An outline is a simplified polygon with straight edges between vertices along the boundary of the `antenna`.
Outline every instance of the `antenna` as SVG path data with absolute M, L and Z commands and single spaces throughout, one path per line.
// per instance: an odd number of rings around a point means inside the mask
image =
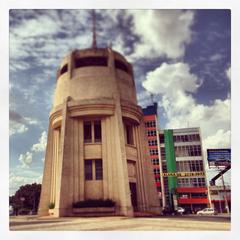
M 93 33 L 93 37 L 92 48 L 95 49 L 97 48 L 96 35 L 96 18 L 95 11 L 93 8 L 92 12 L 93 30 L 92 28 Z
M 150 95 L 152 104 L 154 104 L 154 94 L 152 92 Z

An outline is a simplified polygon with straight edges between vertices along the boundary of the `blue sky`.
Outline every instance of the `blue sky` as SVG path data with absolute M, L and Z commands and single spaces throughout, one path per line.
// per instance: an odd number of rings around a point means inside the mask
M 160 128 L 201 127 L 204 149 L 230 147 L 230 111 L 231 35 L 230 10 L 97 10 L 97 41 L 98 47 L 106 47 L 112 44 L 113 49 L 119 51 L 133 64 L 139 105 L 144 107 L 151 103 L 150 93 L 154 94 L 154 99 L 159 105 Z M 49 113 L 51 109 L 57 68 L 62 58 L 71 50 L 91 47 L 92 38 L 91 31 L 91 13 L 86 10 L 10 10 L 10 79 L 9 83 L 10 109 L 10 193 L 14 193 L 20 185 L 33 182 L 41 182 L 44 160 Z M 225 180 L 230 184 L 230 172 Z M 213 174 L 209 170 L 209 177 Z

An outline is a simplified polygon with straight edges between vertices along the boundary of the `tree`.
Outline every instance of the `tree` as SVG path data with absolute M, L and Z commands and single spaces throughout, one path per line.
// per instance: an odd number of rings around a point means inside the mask
M 16 191 L 15 195 L 11 196 L 9 200 L 11 206 L 12 205 L 13 206 L 15 214 L 17 215 L 19 210 L 21 209 L 25 209 L 33 212 L 37 212 L 38 207 L 40 198 L 41 188 L 41 184 L 34 183 L 32 184 L 27 184 L 23 186 L 22 186 Z

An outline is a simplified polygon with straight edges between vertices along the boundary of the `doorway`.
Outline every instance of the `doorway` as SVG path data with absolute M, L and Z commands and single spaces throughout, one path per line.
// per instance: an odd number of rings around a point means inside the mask
M 136 187 L 136 183 L 132 182 L 129 183 L 131 196 L 131 201 L 133 208 L 134 211 L 137 211 L 137 194 Z

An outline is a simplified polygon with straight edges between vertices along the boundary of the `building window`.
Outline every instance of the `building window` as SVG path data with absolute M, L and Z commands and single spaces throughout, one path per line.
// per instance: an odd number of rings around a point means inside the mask
M 79 58 L 75 59 L 75 68 L 78 68 L 92 66 L 96 67 L 101 66 L 107 66 L 107 57 L 96 56 L 94 57 L 87 57 Z
M 150 149 L 150 155 L 158 155 L 158 149 Z
M 101 121 L 94 121 L 94 138 L 95 142 L 101 142 Z
M 178 178 L 178 187 L 205 187 L 206 185 L 205 178 Z
M 164 143 L 165 142 L 164 139 L 164 134 L 160 134 L 160 144 Z
M 130 124 L 125 124 L 126 136 L 126 142 L 127 144 L 134 145 L 133 134 L 133 126 L 129 125 Z
M 175 149 L 175 156 L 177 157 L 194 156 L 201 156 L 201 146 L 199 145 L 191 145 L 189 146 L 176 146 Z
M 148 143 L 149 146 L 157 146 L 157 140 L 149 140 Z
M 167 166 L 166 162 L 162 162 L 162 168 L 163 172 L 167 172 Z
M 152 127 L 156 127 L 156 122 L 154 121 L 149 121 L 145 122 L 145 127 L 147 128 Z
M 200 135 L 198 134 L 192 134 L 188 135 L 174 135 L 173 138 L 174 142 L 191 142 L 200 141 Z
M 148 132 L 147 130 L 147 135 L 150 136 L 156 136 L 156 131 L 154 130 L 149 130 Z
M 101 121 L 99 120 L 94 120 L 90 121 L 84 121 L 84 142 L 87 143 L 96 143 L 101 142 L 102 135 L 101 134 Z
M 88 143 L 91 142 L 92 142 L 92 137 L 91 122 L 89 121 L 84 121 L 84 142 Z
M 160 178 L 158 176 L 156 179 L 155 177 L 155 182 L 160 182 Z
M 102 159 L 96 159 L 94 160 L 85 160 L 84 163 L 85 176 L 85 180 L 102 180 L 103 178 L 103 174 Z
M 167 159 L 166 158 L 165 148 L 160 147 L 162 148 L 160 148 L 161 159 L 163 160 Z
M 154 174 L 160 174 L 160 169 L 156 168 L 158 169 L 155 169 L 153 170 Z
M 100 159 L 96 160 L 95 161 L 95 172 L 96 180 L 101 180 L 103 179 L 103 175 L 102 160 Z
M 68 65 L 66 64 L 61 68 L 60 72 L 60 76 L 61 75 L 67 72 L 68 70 Z
M 201 160 L 192 160 L 190 161 L 177 161 L 176 163 L 177 171 L 180 172 L 187 172 L 185 171 L 194 172 L 203 171 L 203 161 Z
M 191 193 L 191 197 L 194 198 L 207 198 L 207 193 Z
M 154 159 L 156 158 L 152 159 L 152 164 L 155 165 L 159 165 L 159 159 L 158 158 Z
M 85 180 L 91 180 L 93 179 L 92 168 L 92 160 L 85 160 L 84 163 L 85 176 Z
M 125 64 L 125 63 L 122 62 L 122 61 L 114 59 L 116 60 L 113 62 L 115 62 L 115 66 L 116 68 L 124 71 L 128 73 L 132 73 L 131 72 Z

